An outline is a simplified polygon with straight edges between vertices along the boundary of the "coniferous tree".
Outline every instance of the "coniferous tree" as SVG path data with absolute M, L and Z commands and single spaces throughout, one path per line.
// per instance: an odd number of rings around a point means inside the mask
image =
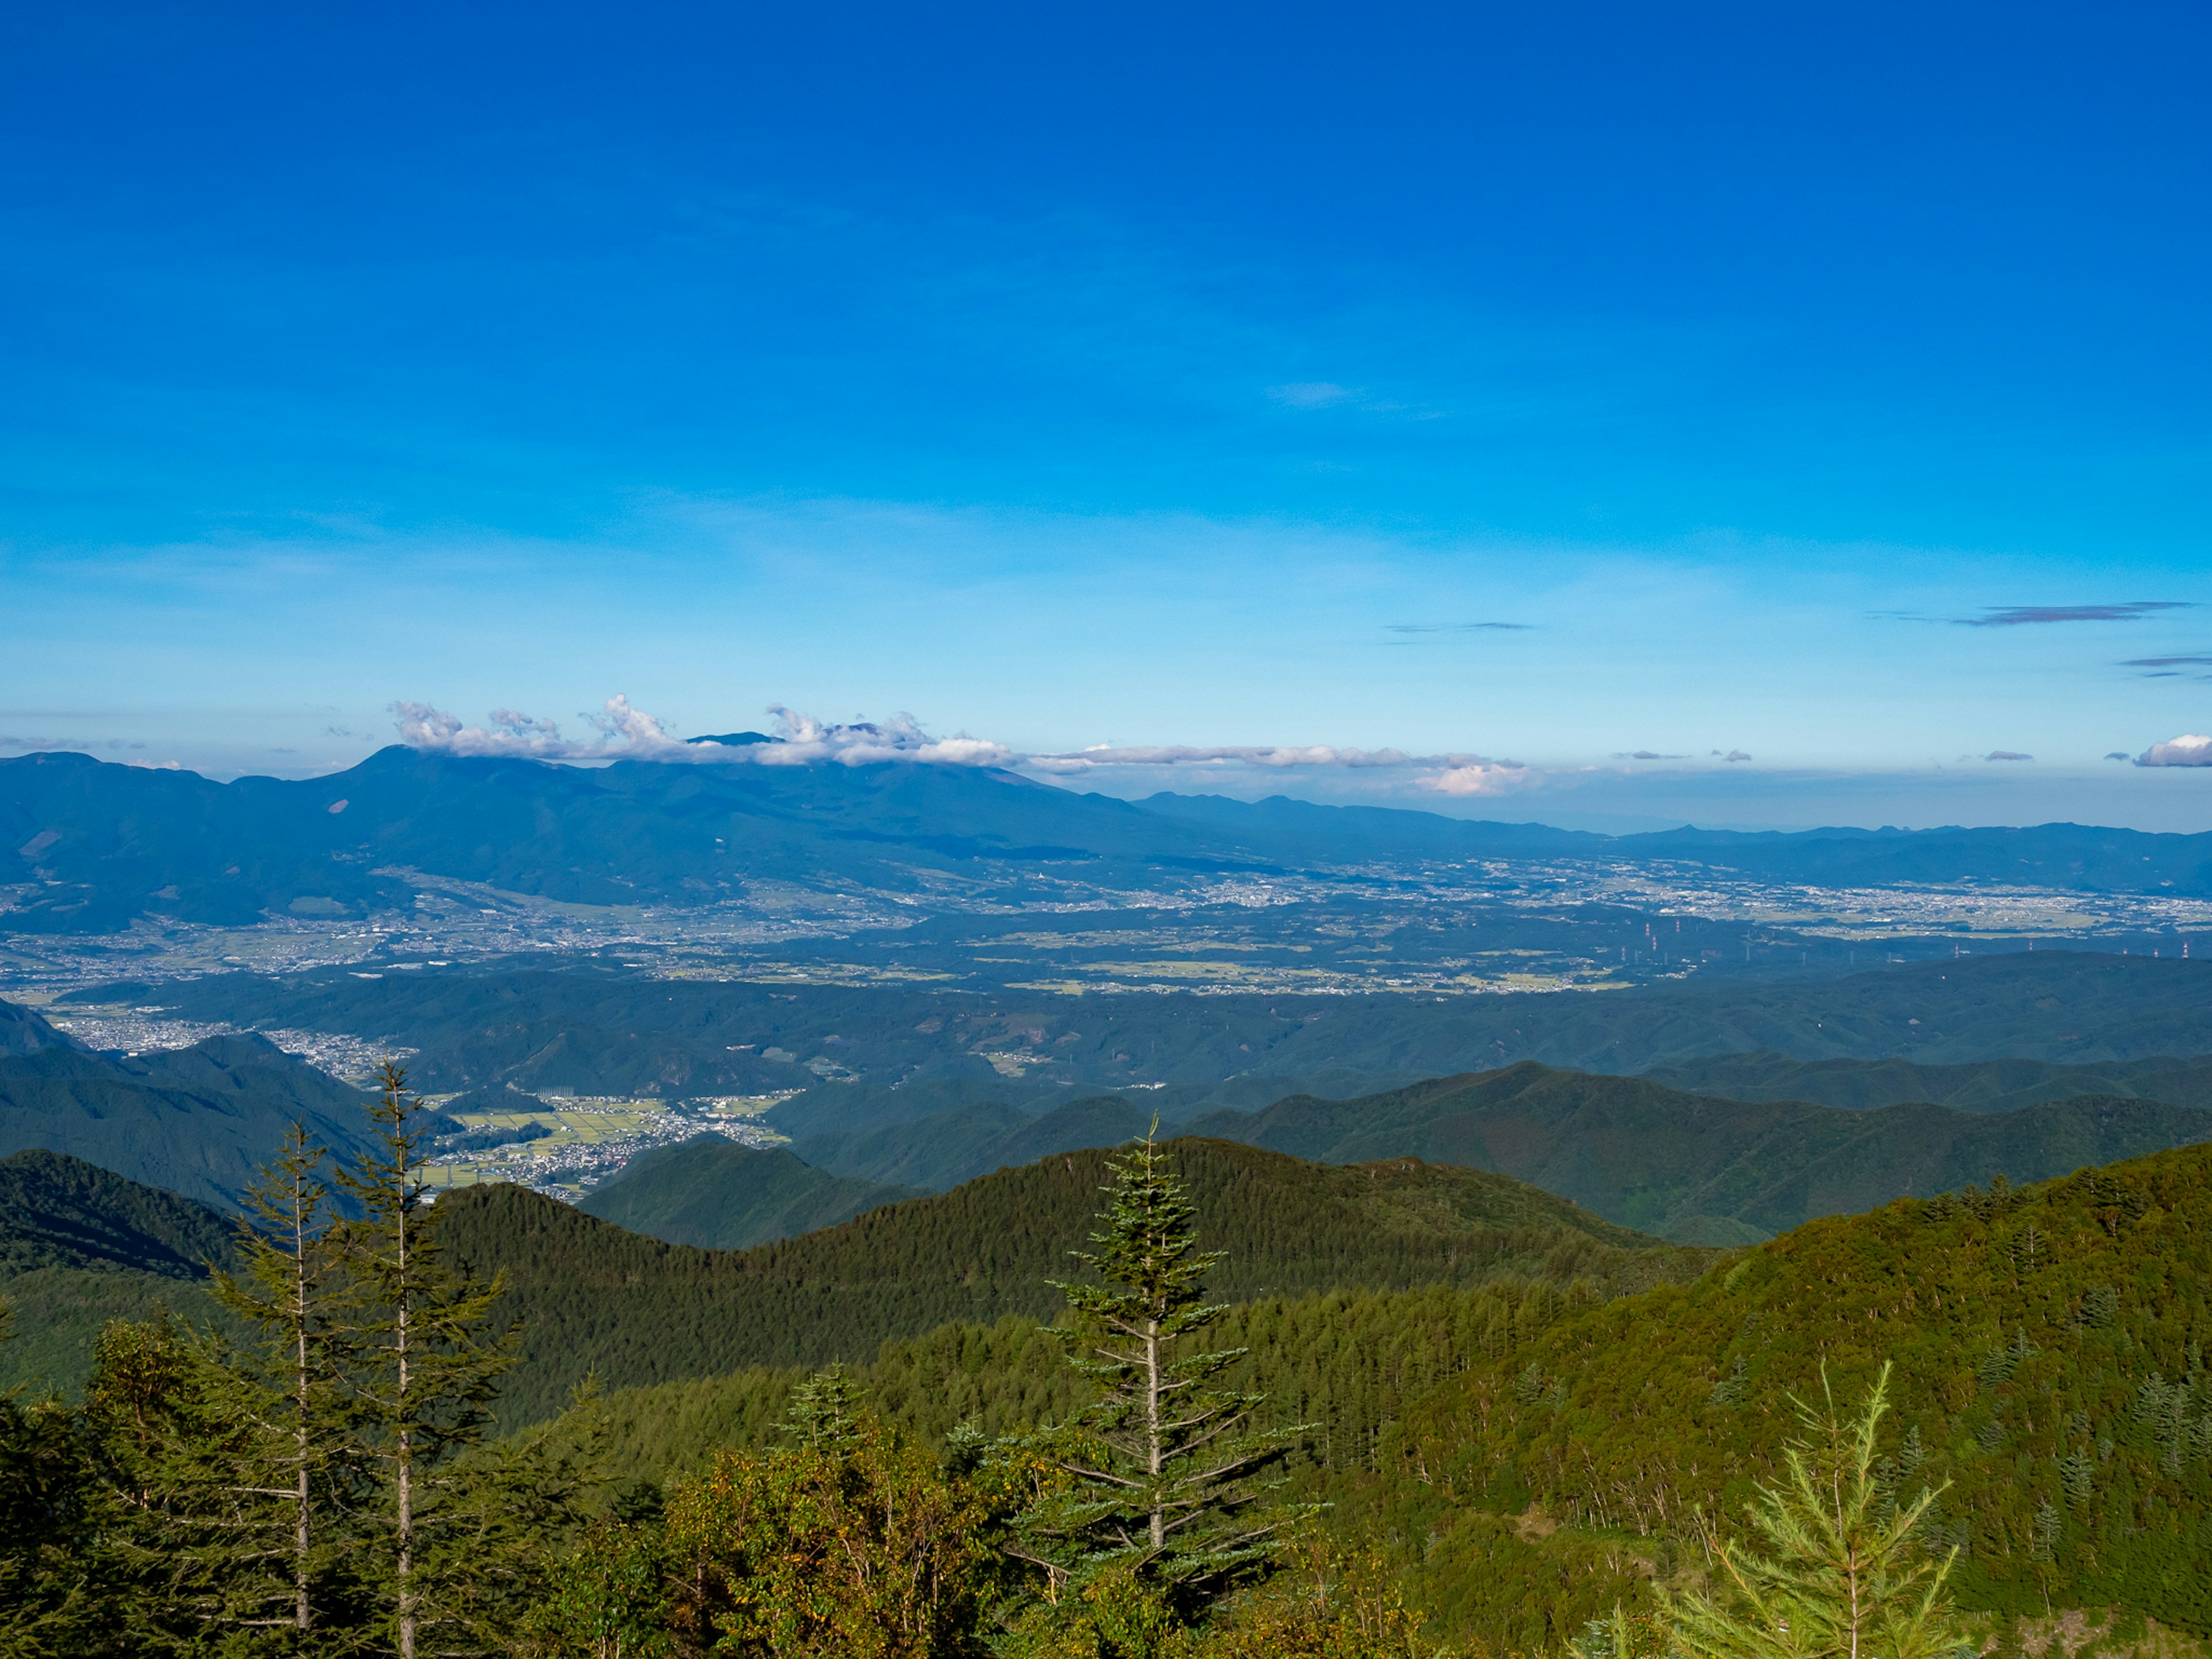
M 1823 1401 L 1818 1412 L 1793 1400 L 1806 1432 L 1785 1450 L 1785 1480 L 1778 1486 L 1761 1485 L 1747 1517 L 1764 1548 L 1717 1534 L 1709 1540 L 1723 1584 L 1719 1594 L 1694 1593 L 1665 1601 L 1672 1645 L 1681 1659 L 1937 1659 L 1961 1645 L 1946 1585 L 1957 1552 L 1931 1562 L 1912 1534 L 1942 1488 L 1924 1491 L 1887 1516 L 1875 1470 L 1879 1425 L 1887 1408 L 1888 1366 L 1885 1364 L 1853 1419 L 1842 1419 L 1822 1370 Z
M 371 1534 L 368 1552 L 380 1628 L 399 1659 L 426 1654 L 425 1633 L 435 1630 L 437 1652 L 481 1650 L 495 1643 L 494 1618 L 472 1595 L 471 1574 L 482 1571 L 487 1528 L 498 1533 L 495 1461 L 467 1456 L 488 1440 L 496 1381 L 518 1357 L 514 1336 L 492 1328 L 500 1283 L 481 1284 L 455 1271 L 443 1258 L 423 1183 L 423 1103 L 407 1088 L 404 1070 L 389 1062 L 379 1073 L 379 1098 L 370 1110 L 380 1147 L 358 1170 L 339 1170 L 337 1182 L 362 1212 L 333 1230 L 336 1264 L 352 1284 L 353 1309 L 344 1335 L 352 1347 L 351 1388 L 357 1453 L 375 1474 L 373 1495 L 359 1515 Z
M 278 1583 L 285 1605 L 270 1611 L 289 1625 L 293 1647 L 303 1650 L 330 1610 L 322 1604 L 347 1542 L 340 1530 L 343 1496 L 337 1488 L 349 1473 L 343 1455 L 351 1424 L 347 1306 L 329 1238 L 331 1189 L 321 1176 L 325 1151 L 295 1124 L 274 1159 L 248 1191 L 238 1237 L 243 1273 L 217 1273 L 211 1286 L 219 1303 L 259 1336 L 246 1351 L 224 1354 L 257 1433 L 250 1450 L 255 1464 L 244 1478 L 277 1514 L 283 1536 L 265 1553 L 265 1570 Z
M 1288 1455 L 1304 1429 L 1255 1431 L 1250 1422 L 1265 1395 L 1219 1386 L 1244 1351 L 1190 1351 L 1228 1310 L 1205 1301 L 1202 1280 L 1224 1257 L 1199 1249 L 1194 1207 L 1151 1134 L 1108 1164 L 1115 1178 L 1091 1253 L 1076 1253 L 1106 1284 L 1059 1284 L 1073 1313 L 1071 1364 L 1099 1390 L 1099 1399 L 1074 1415 L 1067 1432 L 1041 1442 L 1048 1479 L 1036 1502 L 1016 1523 L 1018 1554 L 1045 1568 L 1052 1594 L 1105 1574 L 1160 1600 L 1173 1616 L 1188 1620 L 1234 1583 L 1262 1570 L 1292 1511 L 1267 1506 L 1255 1477 Z

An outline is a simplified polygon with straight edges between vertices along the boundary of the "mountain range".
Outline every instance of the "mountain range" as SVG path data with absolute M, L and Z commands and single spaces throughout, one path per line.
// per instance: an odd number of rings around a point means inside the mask
M 911 891 L 925 872 L 1067 866 L 1133 890 L 1182 884 L 1195 874 L 1350 865 L 1375 860 L 1657 859 L 1725 869 L 1762 879 L 1846 885 L 1968 882 L 2022 884 L 2087 891 L 2201 896 L 2212 892 L 2212 833 L 2181 836 L 2054 823 L 2029 829 L 1829 830 L 1753 834 L 1692 830 L 1613 837 L 1393 809 L 1162 795 L 1135 804 L 1039 784 L 1006 771 L 895 762 L 861 767 L 623 762 L 592 769 L 518 759 L 465 758 L 391 746 L 344 771 L 303 781 L 248 776 L 224 784 L 190 773 L 117 765 L 72 752 L 38 752 L 0 762 L 1 883 L 17 893 L 0 925 L 21 933 L 115 932 L 143 915 L 234 926 L 269 916 L 350 916 L 408 902 L 418 876 L 485 884 L 505 891 L 584 904 L 706 904 L 762 878 L 850 882 L 886 890 Z
M 57 1030 L 33 1010 L 0 1001 L 0 1157 L 31 1147 L 69 1154 L 139 1181 L 218 1207 L 232 1208 L 295 1121 L 335 1154 L 350 1159 L 365 1151 L 367 1097 L 252 1033 L 214 1036 L 186 1048 L 131 1055 L 93 1052 Z

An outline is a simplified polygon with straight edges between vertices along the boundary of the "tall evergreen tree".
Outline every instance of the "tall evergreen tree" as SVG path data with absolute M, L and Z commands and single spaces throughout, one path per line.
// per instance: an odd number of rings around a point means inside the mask
M 399 1659 L 416 1659 L 434 1630 L 437 1652 L 479 1651 L 495 1639 L 471 1581 L 496 1520 L 486 1512 L 487 1486 L 498 1484 L 498 1460 L 465 1456 L 487 1441 L 497 1379 L 517 1358 L 515 1338 L 493 1329 L 500 1283 L 482 1284 L 452 1268 L 440 1247 L 423 1181 L 423 1103 L 408 1087 L 404 1069 L 388 1062 L 379 1073 L 379 1099 L 370 1110 L 380 1147 L 357 1170 L 339 1170 L 337 1179 L 361 1212 L 333 1230 L 336 1264 L 351 1282 L 354 1304 L 344 1336 L 353 1348 L 351 1383 L 359 1453 L 377 1473 L 373 1499 L 361 1512 L 371 1532 L 372 1578 L 383 1629 Z
M 1115 1177 L 1092 1253 L 1076 1253 L 1105 1284 L 1059 1284 L 1073 1314 L 1070 1363 L 1100 1394 L 1072 1419 L 1069 1434 L 1048 1438 L 1043 1461 L 1054 1477 L 1017 1524 L 1018 1552 L 1047 1570 L 1053 1592 L 1107 1571 L 1158 1595 L 1177 1617 L 1191 1618 L 1212 1599 L 1263 1566 L 1291 1511 L 1268 1504 L 1257 1477 L 1289 1454 L 1304 1429 L 1255 1430 L 1251 1419 L 1266 1396 L 1218 1386 L 1245 1351 L 1194 1349 L 1195 1341 L 1228 1310 L 1204 1300 L 1203 1279 L 1225 1256 L 1198 1249 L 1194 1207 L 1151 1133 L 1108 1164 Z
M 1806 1432 L 1785 1451 L 1785 1479 L 1778 1486 L 1761 1484 L 1747 1517 L 1765 1549 L 1717 1534 L 1710 1541 L 1722 1579 L 1719 1594 L 1692 1593 L 1666 1602 L 1674 1650 L 1683 1659 L 1938 1659 L 1962 1645 L 1946 1585 L 1957 1551 L 1932 1561 L 1913 1534 L 1943 1488 L 1927 1490 L 1890 1510 L 1875 1473 L 1878 1431 L 1887 1407 L 1889 1367 L 1885 1364 L 1854 1418 L 1842 1418 L 1822 1370 L 1822 1405 L 1817 1411 L 1793 1400 Z
M 296 1124 L 247 1194 L 238 1237 L 244 1272 L 216 1274 L 212 1287 L 219 1302 L 258 1337 L 243 1350 L 227 1356 L 257 1432 L 248 1485 L 280 1514 L 283 1537 L 264 1559 L 281 1588 L 271 1588 L 270 1617 L 289 1626 L 292 1645 L 302 1650 L 326 1612 L 320 1601 L 342 1551 L 340 1494 L 331 1487 L 346 1468 L 343 1453 L 351 1424 L 347 1306 L 328 1237 L 330 1188 L 321 1176 L 325 1152 Z

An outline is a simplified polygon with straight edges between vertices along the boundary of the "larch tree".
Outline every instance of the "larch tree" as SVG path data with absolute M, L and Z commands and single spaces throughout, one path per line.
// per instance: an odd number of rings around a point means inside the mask
M 1946 1587 L 1957 1551 L 1934 1560 L 1914 1534 L 1942 1489 L 1925 1489 L 1909 1501 L 1889 1504 L 1875 1469 L 1879 1427 L 1887 1408 L 1889 1366 L 1885 1364 L 1854 1416 L 1841 1414 L 1822 1368 L 1822 1401 L 1818 1410 L 1794 1400 L 1805 1432 L 1786 1448 L 1784 1480 L 1759 1486 L 1746 1517 L 1758 1544 L 1716 1534 L 1709 1540 L 1720 1581 L 1715 1591 L 1662 1599 L 1672 1647 L 1682 1659 L 1942 1659 L 1963 1644 Z

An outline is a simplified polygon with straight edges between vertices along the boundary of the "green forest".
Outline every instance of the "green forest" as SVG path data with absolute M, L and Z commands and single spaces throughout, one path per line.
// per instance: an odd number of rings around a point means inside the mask
M 58 1340 L 36 1328 L 42 1275 L 83 1286 L 88 1364 L 68 1392 L 21 1387 L 0 1399 L 0 1655 L 948 1655 L 1199 1659 L 1232 1655 L 1765 1658 L 1815 1654 L 2180 1653 L 2212 1632 L 2211 1147 L 2185 1146 L 2033 1185 L 1994 1182 L 1808 1223 L 1755 1247 L 1697 1249 L 1642 1235 L 1505 1176 L 1403 1158 L 1348 1165 L 1202 1138 L 1066 1153 L 750 1250 L 704 1250 L 647 1238 L 514 1188 L 471 1188 L 431 1205 L 419 1183 L 428 1115 L 388 1073 L 369 1153 L 338 1163 L 300 1133 L 250 1192 L 246 1225 L 56 1153 L 23 1153 L 0 1164 L 15 1346 Z

